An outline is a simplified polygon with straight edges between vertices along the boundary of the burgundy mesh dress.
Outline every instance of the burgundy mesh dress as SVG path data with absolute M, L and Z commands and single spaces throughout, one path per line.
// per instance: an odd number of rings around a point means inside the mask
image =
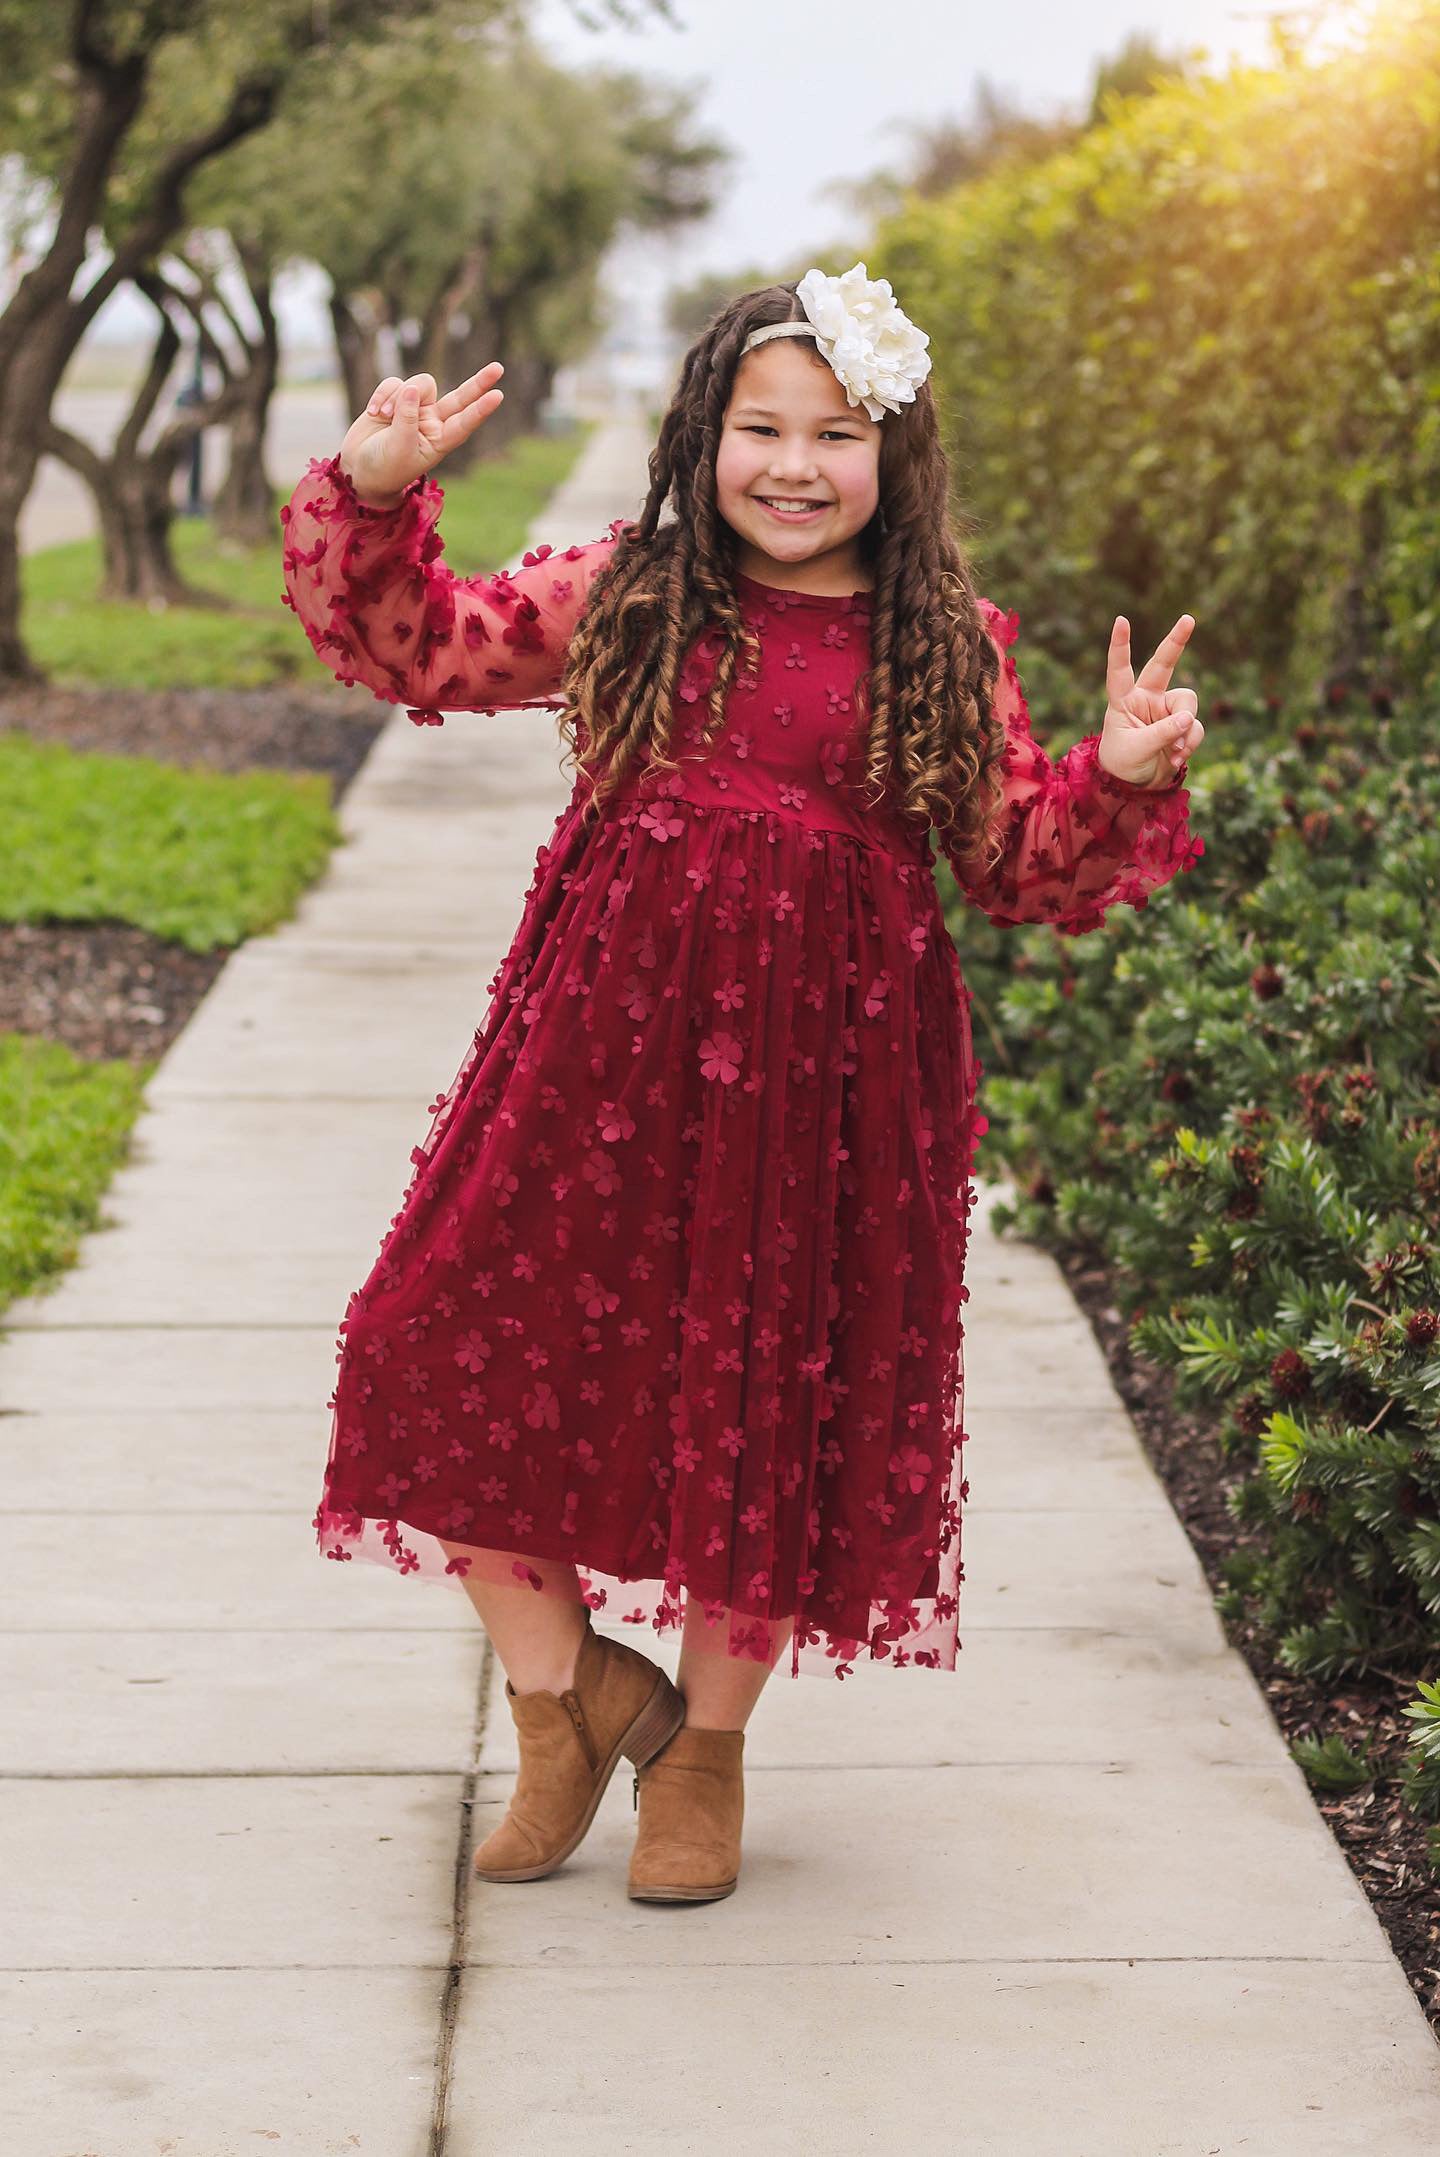
M 702 1646 L 843 1678 L 860 1658 L 949 1670 L 956 1664 L 963 1470 L 963 1268 L 978 1115 L 966 987 L 940 908 L 925 831 L 887 799 L 867 804 L 855 683 L 867 666 L 870 598 L 800 596 L 738 577 L 735 589 L 761 643 L 758 671 L 737 678 L 712 748 L 684 762 L 714 661 L 708 632 L 691 649 L 677 690 L 676 773 L 634 767 L 621 794 L 587 819 L 584 775 L 544 846 L 474 1046 L 437 1103 L 399 1210 L 341 1321 L 330 1455 L 315 1526 L 320 1551 L 463 1587 L 465 1571 L 583 1599 L 606 1619 L 677 1628 L 694 1597 Z M 560 552 L 538 547 L 515 574 L 459 578 L 441 560 L 439 484 L 418 480 L 393 511 L 367 509 L 333 459 L 312 461 L 285 511 L 285 592 L 326 666 L 435 724 L 443 711 L 558 708 L 565 645 L 616 533 Z M 1054 763 L 1034 741 L 1009 646 L 1018 623 L 986 602 L 1007 728 L 1007 855 L 991 880 L 964 888 L 991 920 L 1088 931 L 1119 901 L 1136 905 L 1199 856 L 1183 781 L 1146 791 L 1105 775 L 1090 735 Z

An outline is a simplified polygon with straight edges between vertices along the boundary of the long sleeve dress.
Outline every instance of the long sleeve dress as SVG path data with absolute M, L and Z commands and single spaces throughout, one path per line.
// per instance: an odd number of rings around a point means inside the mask
M 465 1573 L 583 1599 L 606 1619 L 674 1629 L 697 1600 L 705 1647 L 843 1678 L 862 1660 L 954 1668 L 962 1563 L 964 1261 L 978 1116 L 967 988 L 940 906 L 926 832 L 890 798 L 866 799 L 857 686 L 868 666 L 870 595 L 808 596 L 737 577 L 737 598 L 760 640 L 759 665 L 734 681 L 717 740 L 693 754 L 716 650 L 707 631 L 692 646 L 678 683 L 673 773 L 639 762 L 597 817 L 583 773 L 544 845 L 473 1046 L 432 1111 L 400 1208 L 340 1323 L 330 1451 L 314 1524 L 319 1550 L 463 1588 Z M 440 485 L 417 480 L 392 510 L 362 505 L 335 457 L 312 461 L 283 513 L 285 594 L 326 666 L 428 724 L 467 710 L 555 709 L 568 640 L 622 520 L 589 544 L 528 552 L 517 572 L 460 578 L 442 560 Z M 1034 739 L 1010 647 L 1018 621 L 983 602 L 1003 662 L 996 692 L 1006 729 L 1004 859 L 966 894 L 993 921 L 1090 931 L 1117 902 L 1138 906 L 1204 850 L 1189 834 L 1185 772 L 1158 792 L 1107 776 L 1090 735 L 1053 763 Z

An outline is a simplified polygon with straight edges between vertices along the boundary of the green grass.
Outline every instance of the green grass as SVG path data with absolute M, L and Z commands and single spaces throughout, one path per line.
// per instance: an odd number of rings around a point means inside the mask
M 0 1035 L 0 1307 L 34 1290 L 75 1262 L 81 1236 L 100 1222 L 100 1200 L 127 1148 L 130 1129 L 141 1107 L 143 1086 L 155 1066 L 86 1061 L 59 1044 L 28 1037 Z
M 42 549 L 22 560 L 22 626 L 28 649 L 57 685 L 157 689 L 187 686 L 245 688 L 327 678 L 293 613 L 282 602 L 280 526 L 272 546 L 244 550 L 218 541 L 207 520 L 180 515 L 171 529 L 179 574 L 192 586 L 230 598 L 237 611 L 214 607 L 151 607 L 98 599 L 102 555 L 94 538 Z M 564 436 L 522 436 L 502 455 L 448 481 L 442 464 L 437 476 L 446 493 L 441 523 L 448 565 L 464 574 L 518 564 L 527 532 L 542 504 L 569 473 L 590 431 L 588 423 Z M 301 476 L 298 469 L 276 495 L 277 512 Z
M 298 897 L 320 873 L 339 834 L 328 783 L 318 774 L 256 772 L 232 775 L 176 767 L 146 758 L 77 751 L 18 735 L 0 735 L 0 798 L 5 804 L 6 845 L 0 857 L 0 920 L 119 920 L 201 951 L 237 943 L 288 918 Z

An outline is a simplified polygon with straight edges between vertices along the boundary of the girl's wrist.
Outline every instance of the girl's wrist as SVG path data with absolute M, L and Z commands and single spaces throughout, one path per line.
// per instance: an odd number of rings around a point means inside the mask
M 336 469 L 348 484 L 351 493 L 358 505 L 382 515 L 400 506 L 409 491 L 409 487 L 389 496 L 381 496 L 362 489 L 357 483 L 353 470 L 337 454 Z
M 1109 769 L 1100 753 L 1099 738 L 1097 736 L 1096 763 L 1099 772 L 1115 787 L 1128 790 L 1134 794 L 1155 794 L 1167 792 L 1183 781 L 1187 768 L 1185 763 L 1173 769 L 1164 758 L 1157 758 L 1151 768 L 1151 775 L 1146 779 L 1131 779 Z

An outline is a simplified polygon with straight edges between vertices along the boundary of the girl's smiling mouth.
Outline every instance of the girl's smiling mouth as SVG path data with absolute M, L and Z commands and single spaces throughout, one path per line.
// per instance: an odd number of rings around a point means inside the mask
M 771 513 L 787 521 L 797 522 L 804 521 L 830 505 L 826 503 L 802 498 L 755 496 L 756 500 Z

